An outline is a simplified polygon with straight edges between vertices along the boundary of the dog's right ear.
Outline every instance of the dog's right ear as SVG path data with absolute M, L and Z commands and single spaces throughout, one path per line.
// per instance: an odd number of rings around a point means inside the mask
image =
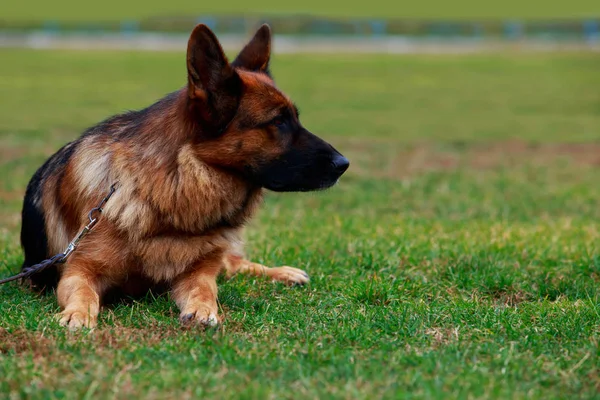
M 212 31 L 205 24 L 199 24 L 194 29 L 188 41 L 187 56 L 187 66 L 190 98 L 196 98 L 207 99 L 208 93 L 217 91 L 223 87 L 223 84 L 236 75 L 229 63 L 218 40 Z
M 229 63 L 218 40 L 212 31 L 205 25 L 199 24 L 194 29 L 189 39 L 187 53 L 188 87 L 188 94 L 199 116 L 204 122 L 207 133 L 218 134 L 226 128 L 235 115 L 238 106 L 242 88 L 241 78 Z

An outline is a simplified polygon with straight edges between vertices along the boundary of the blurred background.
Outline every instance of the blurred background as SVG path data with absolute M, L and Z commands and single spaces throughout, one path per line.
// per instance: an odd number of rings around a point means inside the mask
M 444 51 L 474 51 L 501 45 L 527 45 L 531 47 L 583 46 L 597 47 L 600 36 L 597 2 L 589 0 L 563 1 L 524 1 L 483 2 L 471 0 L 448 2 L 436 1 L 398 2 L 377 0 L 368 2 L 348 1 L 320 1 L 282 2 L 273 0 L 218 2 L 178 0 L 145 2 L 108 0 L 101 2 L 85 2 L 66 0 L 53 2 L 33 1 L 17 2 L 12 0 L 4 3 L 0 17 L 0 46 L 52 47 L 57 46 L 86 47 L 130 47 L 152 49 L 180 48 L 182 38 L 198 23 L 205 23 L 233 45 L 261 23 L 268 22 L 277 34 L 279 51 L 341 51 L 358 50 L 379 52 Z
M 4 221 L 3 233 L 16 245 L 21 197 L 30 176 L 49 155 L 90 126 L 115 113 L 144 107 L 185 84 L 184 54 L 189 33 L 197 23 L 205 23 L 215 31 L 231 57 L 262 23 L 269 22 L 275 34 L 272 67 L 277 83 L 301 106 L 304 125 L 331 141 L 353 161 L 347 178 L 352 184 L 348 189 L 362 195 L 345 199 L 363 204 L 362 184 L 386 186 L 379 192 L 384 205 L 397 192 L 401 202 L 410 201 L 403 194 L 414 183 L 423 184 L 422 203 L 416 195 L 412 208 L 435 207 L 434 215 L 448 216 L 437 205 L 444 191 L 426 195 L 433 188 L 427 181 L 455 179 L 458 185 L 475 185 L 470 191 L 484 190 L 476 182 L 482 172 L 503 180 L 507 170 L 512 180 L 547 180 L 568 199 L 574 188 L 565 184 L 569 175 L 593 178 L 600 156 L 596 146 L 600 136 L 600 2 L 583 0 L 532 2 L 515 1 L 485 2 L 471 0 L 398 2 L 376 0 L 365 2 L 320 1 L 282 2 L 267 0 L 244 2 L 167 0 L 82 2 L 69 0 L 4 2 L 0 16 L 0 148 L 1 152 L 0 172 L 0 221 Z M 449 197 L 466 212 L 511 216 L 511 206 L 517 214 L 540 204 L 542 192 L 532 187 L 507 201 L 505 194 L 484 194 L 499 207 L 461 203 L 477 197 Z M 562 212 L 571 208 L 553 199 L 541 213 Z M 502 183 L 509 192 L 521 187 Z M 539 168 L 533 176 L 528 175 L 531 168 Z

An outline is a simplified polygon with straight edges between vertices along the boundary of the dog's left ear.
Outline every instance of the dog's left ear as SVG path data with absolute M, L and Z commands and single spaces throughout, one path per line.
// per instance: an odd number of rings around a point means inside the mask
M 256 33 L 250 42 L 245 46 L 231 65 L 234 67 L 241 68 L 249 71 L 268 73 L 271 50 L 271 29 L 267 24 L 263 24 Z

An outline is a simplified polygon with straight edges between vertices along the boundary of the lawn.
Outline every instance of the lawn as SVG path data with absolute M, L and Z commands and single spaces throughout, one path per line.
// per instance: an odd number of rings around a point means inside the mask
M 272 64 L 276 79 L 299 105 L 305 125 L 330 141 L 351 160 L 351 167 L 338 186 L 324 193 L 269 195 L 263 209 L 248 229 L 249 258 L 270 265 L 293 265 L 309 271 L 311 284 L 298 289 L 240 276 L 219 286 L 224 325 L 216 331 L 181 330 L 177 321 L 178 311 L 168 296 L 129 299 L 103 310 L 97 330 L 69 335 L 51 319 L 58 309 L 54 296 L 40 297 L 13 283 L 0 287 L 0 393 L 9 398 L 196 398 L 206 395 L 222 398 L 593 398 L 600 389 L 600 260 L 599 243 L 600 193 L 600 54 L 499 54 L 463 56 L 278 56 Z M 142 107 L 186 82 L 184 55 L 176 54 L 2 50 L 0 58 L 0 276 L 17 271 L 23 258 L 18 243 L 20 201 L 29 177 L 53 151 L 93 123 L 122 110 Z
M 366 2 L 333 0 L 334 1 L 306 0 L 299 2 L 284 2 L 275 0 L 233 1 L 202 1 L 180 0 L 161 1 L 155 0 L 142 2 L 138 0 L 124 2 L 117 0 L 105 0 L 101 2 L 83 2 L 75 0 L 57 0 L 52 2 L 39 0 L 5 0 L 0 18 L 9 21 L 37 21 L 52 20 L 76 22 L 81 21 L 114 21 L 162 16 L 182 16 L 216 14 L 252 14 L 259 15 L 292 14 L 318 15 L 333 17 L 357 17 L 412 18 L 429 19 L 434 18 L 449 19 L 528 18 L 526 19 L 598 17 L 600 13 L 600 5 L 595 0 L 572 0 L 568 2 L 556 0 L 526 2 L 515 0 L 507 0 L 500 2 L 484 2 L 473 0 L 458 0 L 451 2 L 436 0 L 413 2 L 402 2 L 390 0 L 378 0 Z

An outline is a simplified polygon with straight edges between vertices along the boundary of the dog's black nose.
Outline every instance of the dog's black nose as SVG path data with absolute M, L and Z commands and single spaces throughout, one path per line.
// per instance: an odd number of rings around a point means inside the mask
M 338 155 L 334 156 L 332 163 L 333 165 L 334 171 L 340 175 L 341 175 L 348 169 L 349 165 L 349 160 L 343 156 L 338 154 Z

